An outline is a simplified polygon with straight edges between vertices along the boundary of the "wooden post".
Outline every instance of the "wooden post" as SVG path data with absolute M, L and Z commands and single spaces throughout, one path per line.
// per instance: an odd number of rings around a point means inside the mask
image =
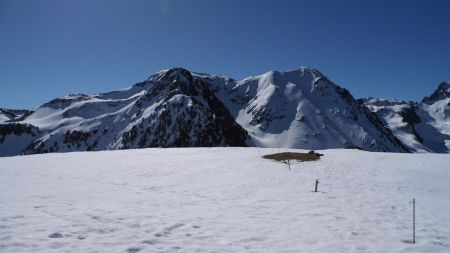
M 315 185 L 315 192 L 317 192 L 318 188 L 318 184 L 319 182 L 316 178 Z
M 415 245 L 415 198 L 413 198 L 413 242 Z

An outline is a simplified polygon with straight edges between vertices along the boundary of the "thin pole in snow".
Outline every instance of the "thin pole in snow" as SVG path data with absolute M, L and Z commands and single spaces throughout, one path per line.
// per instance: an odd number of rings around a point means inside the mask
M 315 184 L 315 192 L 317 192 L 318 188 L 319 181 L 316 179 Z
M 415 198 L 413 198 L 413 242 L 415 245 Z

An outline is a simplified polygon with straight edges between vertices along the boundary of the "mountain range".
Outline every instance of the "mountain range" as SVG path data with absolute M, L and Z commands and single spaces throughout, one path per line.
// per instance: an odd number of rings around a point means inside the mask
M 355 148 L 371 151 L 394 152 L 425 152 L 448 153 L 450 149 L 450 82 L 441 82 L 435 92 L 420 102 L 408 102 L 391 99 L 381 99 L 371 98 L 355 99 L 349 91 L 335 84 L 316 69 L 303 67 L 290 71 L 271 71 L 261 75 L 238 80 L 223 76 L 191 72 L 182 68 L 174 68 L 158 72 L 126 89 L 93 95 L 75 94 L 57 98 L 31 110 L 0 109 L 0 156 L 55 152 L 88 151 L 158 147 L 180 147 L 247 146 L 308 149 Z

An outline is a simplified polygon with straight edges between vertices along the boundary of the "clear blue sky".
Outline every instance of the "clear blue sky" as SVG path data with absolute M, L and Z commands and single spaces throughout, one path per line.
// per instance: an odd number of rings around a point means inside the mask
M 144 79 L 158 70 L 179 66 L 194 71 L 221 74 L 238 79 L 272 70 L 289 70 L 304 66 L 314 67 L 320 70 L 336 83 L 348 89 L 357 97 L 373 96 L 378 97 L 391 97 L 408 100 L 419 100 L 433 91 L 439 82 L 450 79 L 450 0 L 361 1 L 311 0 L 307 1 L 259 0 L 148 0 L 144 1 L 84 0 L 71 1 L 67 0 L 0 0 L 0 107 L 13 108 L 31 108 L 58 96 L 74 93 L 99 93 L 126 87 Z

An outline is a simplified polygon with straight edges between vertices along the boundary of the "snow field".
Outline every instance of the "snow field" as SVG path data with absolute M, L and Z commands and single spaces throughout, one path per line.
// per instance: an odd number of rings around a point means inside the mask
M 244 148 L 182 148 L 176 149 L 152 149 L 51 154 L 0 158 L 0 252 L 450 252 L 450 156 L 441 154 L 409 154 L 373 153 L 354 150 L 326 150 L 320 161 L 295 163 L 289 172 L 287 165 L 260 158 L 258 150 L 262 155 L 280 151 L 278 149 Z M 412 244 L 412 198 L 416 198 L 417 231 L 416 244 Z M 320 181 L 318 194 L 313 192 L 316 178 Z

